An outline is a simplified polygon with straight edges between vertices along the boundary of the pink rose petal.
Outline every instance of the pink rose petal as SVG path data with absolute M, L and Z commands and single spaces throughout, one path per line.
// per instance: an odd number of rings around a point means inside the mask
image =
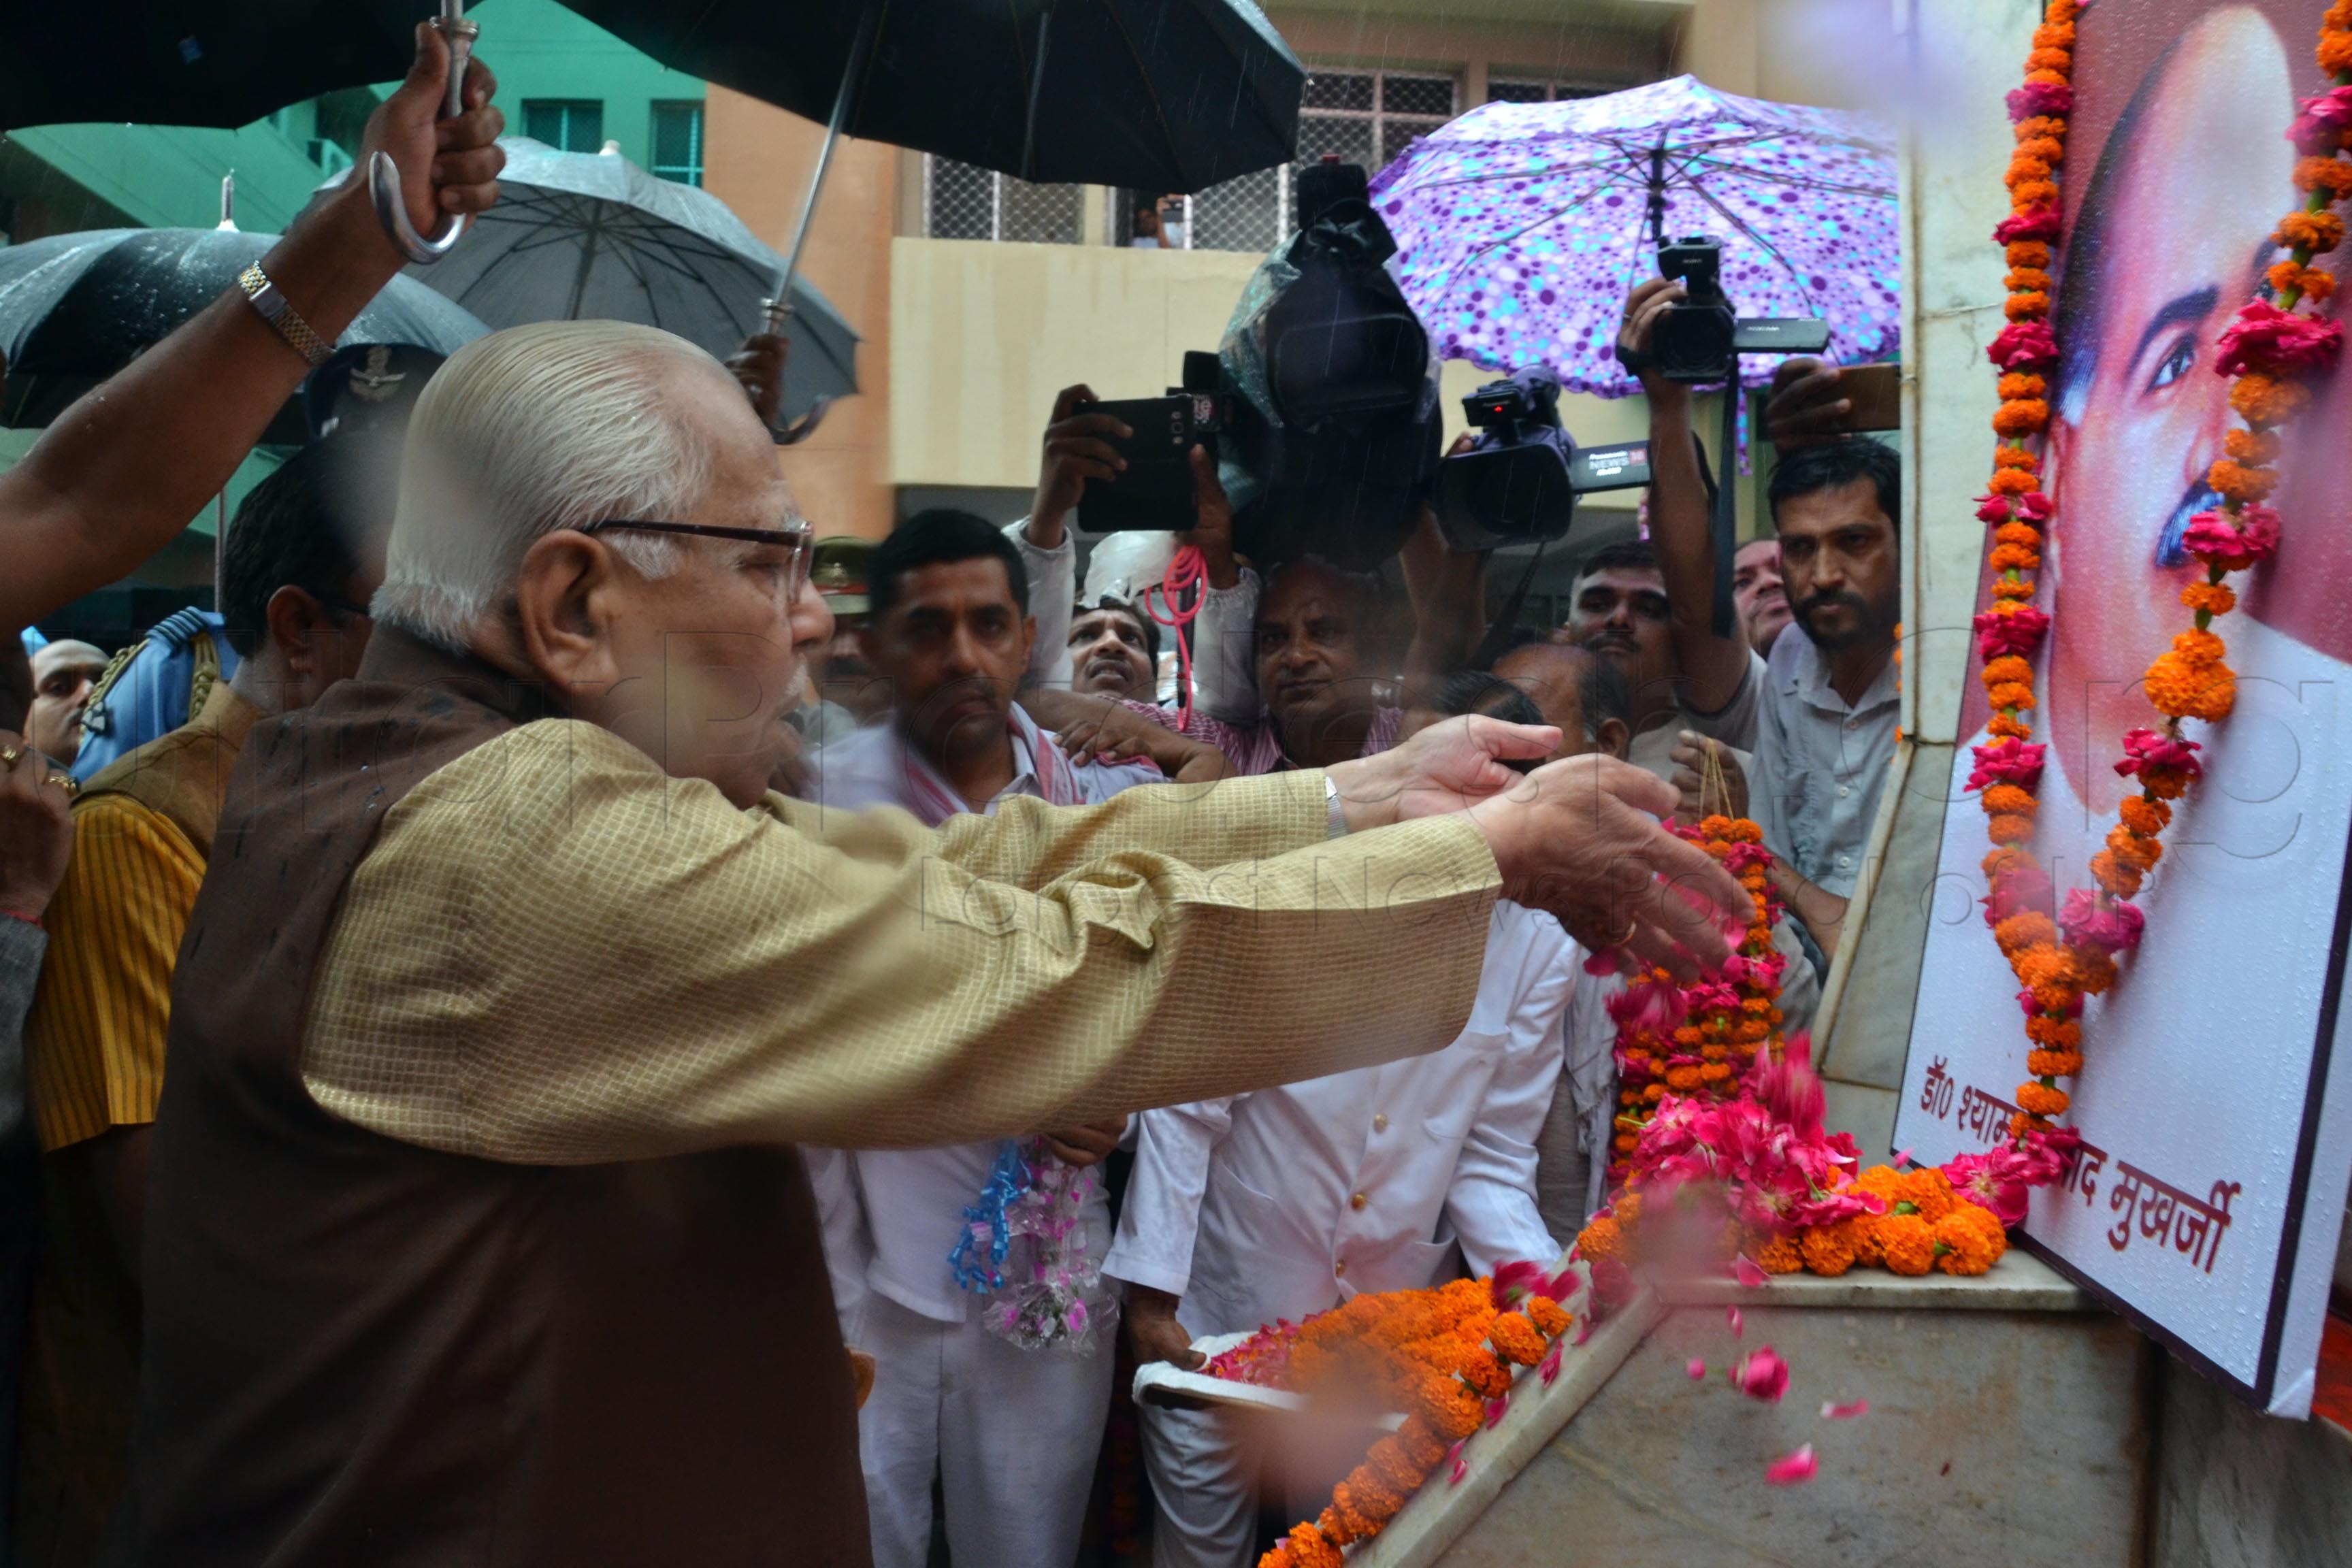
M 1869 1402 L 1865 1399 L 1844 1403 L 1825 1402 L 1822 1407 L 1822 1415 L 1824 1419 L 1845 1420 L 1860 1417 L 1869 1411 Z
M 1765 1478 L 1769 1485 L 1788 1486 L 1803 1484 L 1814 1479 L 1818 1469 L 1818 1463 L 1811 1445 L 1808 1444 L 1768 1466 Z
M 1734 1277 L 1740 1285 L 1750 1288 L 1763 1287 L 1769 1283 L 1769 1275 L 1755 1262 L 1742 1254 L 1735 1258 L 1733 1268 Z
M 1738 1338 L 1742 1334 L 1744 1328 L 1744 1316 L 1739 1307 L 1735 1304 L 1727 1307 L 1727 1321 L 1729 1331 L 1733 1337 Z
M 1508 1405 L 1507 1395 L 1488 1401 L 1485 1406 L 1484 1427 L 1490 1429 L 1499 1424 L 1507 1410 Z
M 1705 1379 L 1706 1368 L 1703 1359 L 1695 1357 L 1689 1360 L 1686 1364 L 1686 1374 L 1694 1381 L 1701 1381 Z
M 1459 1485 L 1467 1477 L 1467 1467 L 1462 1456 L 1466 1439 L 1454 1442 L 1447 1450 L 1446 1458 L 1451 1468 L 1450 1485 Z
M 1894 1153 L 1891 1162 L 1895 1167 L 1899 1168 L 1910 1164 L 1913 1150 L 1907 1147 Z
M 1555 1339 L 1538 1369 L 1541 1384 L 1547 1388 L 1555 1382 L 1561 1373 L 1565 1345 L 1564 1342 Z M 1590 1331 L 1589 1321 L 1580 1331 L 1576 1342 L 1580 1344 Z

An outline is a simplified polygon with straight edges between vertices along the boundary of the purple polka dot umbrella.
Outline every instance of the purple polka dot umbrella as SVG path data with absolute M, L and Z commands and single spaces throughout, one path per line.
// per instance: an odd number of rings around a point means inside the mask
M 1444 354 L 1503 373 L 1541 363 L 1555 368 L 1565 388 L 1614 398 L 1640 390 L 1612 353 L 1624 300 L 1633 285 L 1655 273 L 1656 237 L 1710 236 L 1722 245 L 1721 287 L 1742 316 L 1822 317 L 1832 326 L 1829 357 L 1842 364 L 1895 358 L 1899 345 L 1899 251 L 1893 132 L 1866 115 L 1781 104 L 1724 94 L 1685 76 L 1595 99 L 1533 104 L 1489 103 L 1417 140 L 1371 182 L 1372 197 L 1401 247 L 1391 269 Z M 1768 384 L 1776 361 L 1755 355 L 1742 360 L 1747 384 Z

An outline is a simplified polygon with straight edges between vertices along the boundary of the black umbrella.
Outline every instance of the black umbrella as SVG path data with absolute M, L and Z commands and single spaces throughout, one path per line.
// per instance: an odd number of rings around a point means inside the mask
M 236 128 L 285 106 L 333 90 L 403 77 L 415 55 L 414 26 L 433 13 L 428 0 L 0 0 L 0 131 L 59 122 L 122 121 Z
M 843 133 L 944 155 L 1034 182 L 1097 184 L 1183 195 L 1286 161 L 1294 155 L 1305 68 L 1250 0 L 564 0 L 568 5 L 666 64 L 830 125 L 784 277 L 791 279 L 835 140 Z
M 44 426 L 83 394 L 126 365 L 235 285 L 238 273 L 267 253 L 278 237 L 224 229 L 119 229 L 74 232 L 0 249 L 0 353 L 6 355 L 7 375 L 0 398 L 0 424 L 13 427 Z M 353 320 L 340 343 L 412 343 L 445 355 L 488 331 L 479 321 L 439 293 L 408 278 L 396 278 Z M 296 445 L 305 438 L 299 397 L 290 400 L 262 440 Z

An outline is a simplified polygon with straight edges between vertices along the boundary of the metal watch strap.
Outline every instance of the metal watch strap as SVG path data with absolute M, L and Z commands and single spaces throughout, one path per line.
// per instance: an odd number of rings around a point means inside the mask
M 294 308 L 256 261 L 240 273 L 238 282 L 251 305 L 285 342 L 316 368 L 332 353 L 331 346 L 323 341 Z

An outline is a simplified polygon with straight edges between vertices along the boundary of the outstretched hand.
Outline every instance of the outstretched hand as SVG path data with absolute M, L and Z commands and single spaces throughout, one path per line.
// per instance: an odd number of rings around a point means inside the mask
M 1526 776 L 1507 764 L 1512 761 L 1533 762 L 1549 756 L 1560 744 L 1560 731 L 1552 726 L 1527 726 L 1474 714 L 1443 721 L 1425 728 L 1390 751 L 1333 765 L 1328 772 L 1339 794 L 1341 807 L 1350 832 L 1460 810 L 1526 782 Z
M 1839 369 L 1818 358 L 1801 357 L 1785 360 L 1776 370 L 1764 408 L 1764 424 L 1768 438 L 1780 452 L 1843 438 L 1846 433 L 1845 420 L 1852 411 L 1852 401 L 1841 395 Z
M 1587 753 L 1544 766 L 1509 790 L 1469 808 L 1467 815 L 1488 840 L 1512 900 L 1554 912 L 1570 934 L 1590 950 L 1621 949 L 1687 980 L 1731 955 L 1730 931 L 1745 928 L 1753 902 L 1736 879 L 1700 847 L 1669 832 L 1658 822 L 1679 804 L 1675 789 L 1640 768 L 1601 753 Z

